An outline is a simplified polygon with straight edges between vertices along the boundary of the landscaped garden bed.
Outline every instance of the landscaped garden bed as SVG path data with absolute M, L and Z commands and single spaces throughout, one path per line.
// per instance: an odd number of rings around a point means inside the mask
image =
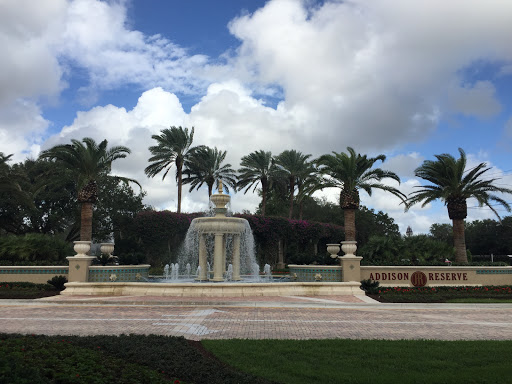
M 512 286 L 442 286 L 438 287 L 378 287 L 375 291 L 367 295 L 381 302 L 414 303 L 423 303 L 430 302 L 434 303 L 449 302 L 512 302 Z
M 61 291 L 54 286 L 49 284 L 38 284 L 27 282 L 0 282 L 0 299 L 34 299 L 57 295 Z
M 192 383 L 224 384 L 229 383 L 267 384 L 272 382 L 236 370 L 219 361 L 213 354 L 203 348 L 199 342 L 192 342 L 180 337 L 170 337 L 153 335 L 91 336 L 87 337 L 69 336 L 15 335 L 0 334 L 0 382 L 13 384 L 30 383 L 85 383 L 89 384 L 118 383 L 148 384 L 169 383 L 179 384 Z

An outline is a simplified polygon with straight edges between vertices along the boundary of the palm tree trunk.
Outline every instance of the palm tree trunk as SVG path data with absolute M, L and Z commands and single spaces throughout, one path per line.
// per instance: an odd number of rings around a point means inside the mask
M 211 197 L 213 190 L 213 184 L 209 184 L 208 182 L 208 194 L 209 198 Z
M 81 202 L 81 215 L 80 238 L 81 241 L 92 241 L 92 225 L 93 207 L 93 203 L 89 202 Z
M 303 202 L 302 200 L 299 204 L 299 220 L 302 220 L 303 216 Z
M 355 214 L 356 210 L 354 209 L 350 209 L 346 208 L 343 210 L 344 214 L 344 225 L 345 237 L 345 241 L 355 241 L 356 239 L 355 217 Z
M 467 263 L 467 257 L 465 239 L 465 228 L 463 219 L 453 219 L 453 231 L 455 251 L 455 261 L 459 263 Z
M 293 208 L 294 194 L 295 182 L 294 178 L 291 178 L 290 181 L 290 198 L 289 215 L 289 219 L 292 219 L 293 212 Z
M 262 206 L 261 213 L 262 211 L 262 216 L 265 216 L 266 203 L 267 197 L 267 181 L 263 179 L 262 181 L 261 179 L 262 189 Z
M 180 168 L 178 168 L 177 177 L 178 175 L 178 196 L 177 209 L 177 213 L 181 213 L 181 208 L 182 190 L 182 169 Z

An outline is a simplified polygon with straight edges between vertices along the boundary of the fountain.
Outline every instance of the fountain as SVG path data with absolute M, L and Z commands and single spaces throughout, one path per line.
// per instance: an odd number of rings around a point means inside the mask
M 360 283 L 347 275 L 346 281 L 326 282 L 324 278 L 313 282 L 306 281 L 278 282 L 271 276 L 271 267 L 268 263 L 263 268 L 264 276 L 260 277 L 260 266 L 256 262 L 254 252 L 254 242 L 249 224 L 246 219 L 226 216 L 230 196 L 223 193 L 222 182 L 219 181 L 218 193 L 211 196 L 211 201 L 214 205 L 214 216 L 197 218 L 193 220 L 184 242 L 185 250 L 177 263 L 171 263 L 165 266 L 164 271 L 165 280 L 158 282 L 89 282 L 82 280 L 66 283 L 66 289 L 60 293 L 66 295 L 149 295 L 201 297 L 199 296 L 224 297 L 304 295 L 342 295 L 361 294 Z M 353 264 L 344 266 L 347 271 L 354 269 Z M 346 262 L 361 258 L 352 255 Z M 180 276 L 180 265 L 185 274 Z M 196 276 L 191 275 L 191 271 L 196 271 Z
M 178 256 L 178 262 L 180 266 L 189 265 L 197 271 L 195 281 L 206 282 L 242 281 L 242 275 L 252 275 L 252 266 L 256 261 L 254 251 L 254 242 L 250 226 L 246 219 L 226 216 L 227 209 L 226 205 L 230 200 L 230 196 L 223 193 L 222 181 L 219 181 L 218 193 L 211 196 L 212 216 L 196 218 L 192 221 Z

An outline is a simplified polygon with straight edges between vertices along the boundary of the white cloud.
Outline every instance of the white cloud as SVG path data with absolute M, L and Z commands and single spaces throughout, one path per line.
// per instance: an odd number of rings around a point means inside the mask
M 484 58 L 493 61 L 511 61 L 512 53 L 507 37 L 512 30 L 512 4 L 496 1 L 485 4 L 479 1 L 430 1 L 421 3 L 398 0 L 379 2 L 360 0 L 345 2 L 329 2 L 310 8 L 306 7 L 307 2 L 288 0 L 274 0 L 253 14 L 239 17 L 230 24 L 230 31 L 241 40 L 237 65 L 254 74 L 263 83 L 274 82 L 283 87 L 285 98 L 282 104 L 288 111 L 300 106 L 308 118 L 310 139 L 308 143 L 318 150 L 331 150 L 333 146 L 344 148 L 344 143 L 363 149 L 396 148 L 402 143 L 425 138 L 435 127 L 442 116 L 454 112 L 486 117 L 499 112 L 499 104 L 495 98 L 494 86 L 486 81 L 466 85 L 459 72 Z

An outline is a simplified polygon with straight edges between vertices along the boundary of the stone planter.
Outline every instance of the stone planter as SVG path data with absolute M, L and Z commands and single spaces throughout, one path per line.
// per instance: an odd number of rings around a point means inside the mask
M 101 253 L 104 254 L 112 255 L 112 253 L 114 249 L 114 243 L 101 243 L 100 248 Z
M 354 255 L 357 249 L 357 242 L 355 241 L 343 241 L 341 246 L 342 249 L 345 254 L 345 256 Z
M 74 241 L 74 250 L 77 254 L 77 256 L 86 256 L 89 251 L 91 247 L 91 242 L 89 241 Z
M 330 257 L 334 259 L 338 257 L 338 254 L 340 250 L 340 244 L 336 244 L 327 244 L 327 251 L 329 252 L 330 256 Z

